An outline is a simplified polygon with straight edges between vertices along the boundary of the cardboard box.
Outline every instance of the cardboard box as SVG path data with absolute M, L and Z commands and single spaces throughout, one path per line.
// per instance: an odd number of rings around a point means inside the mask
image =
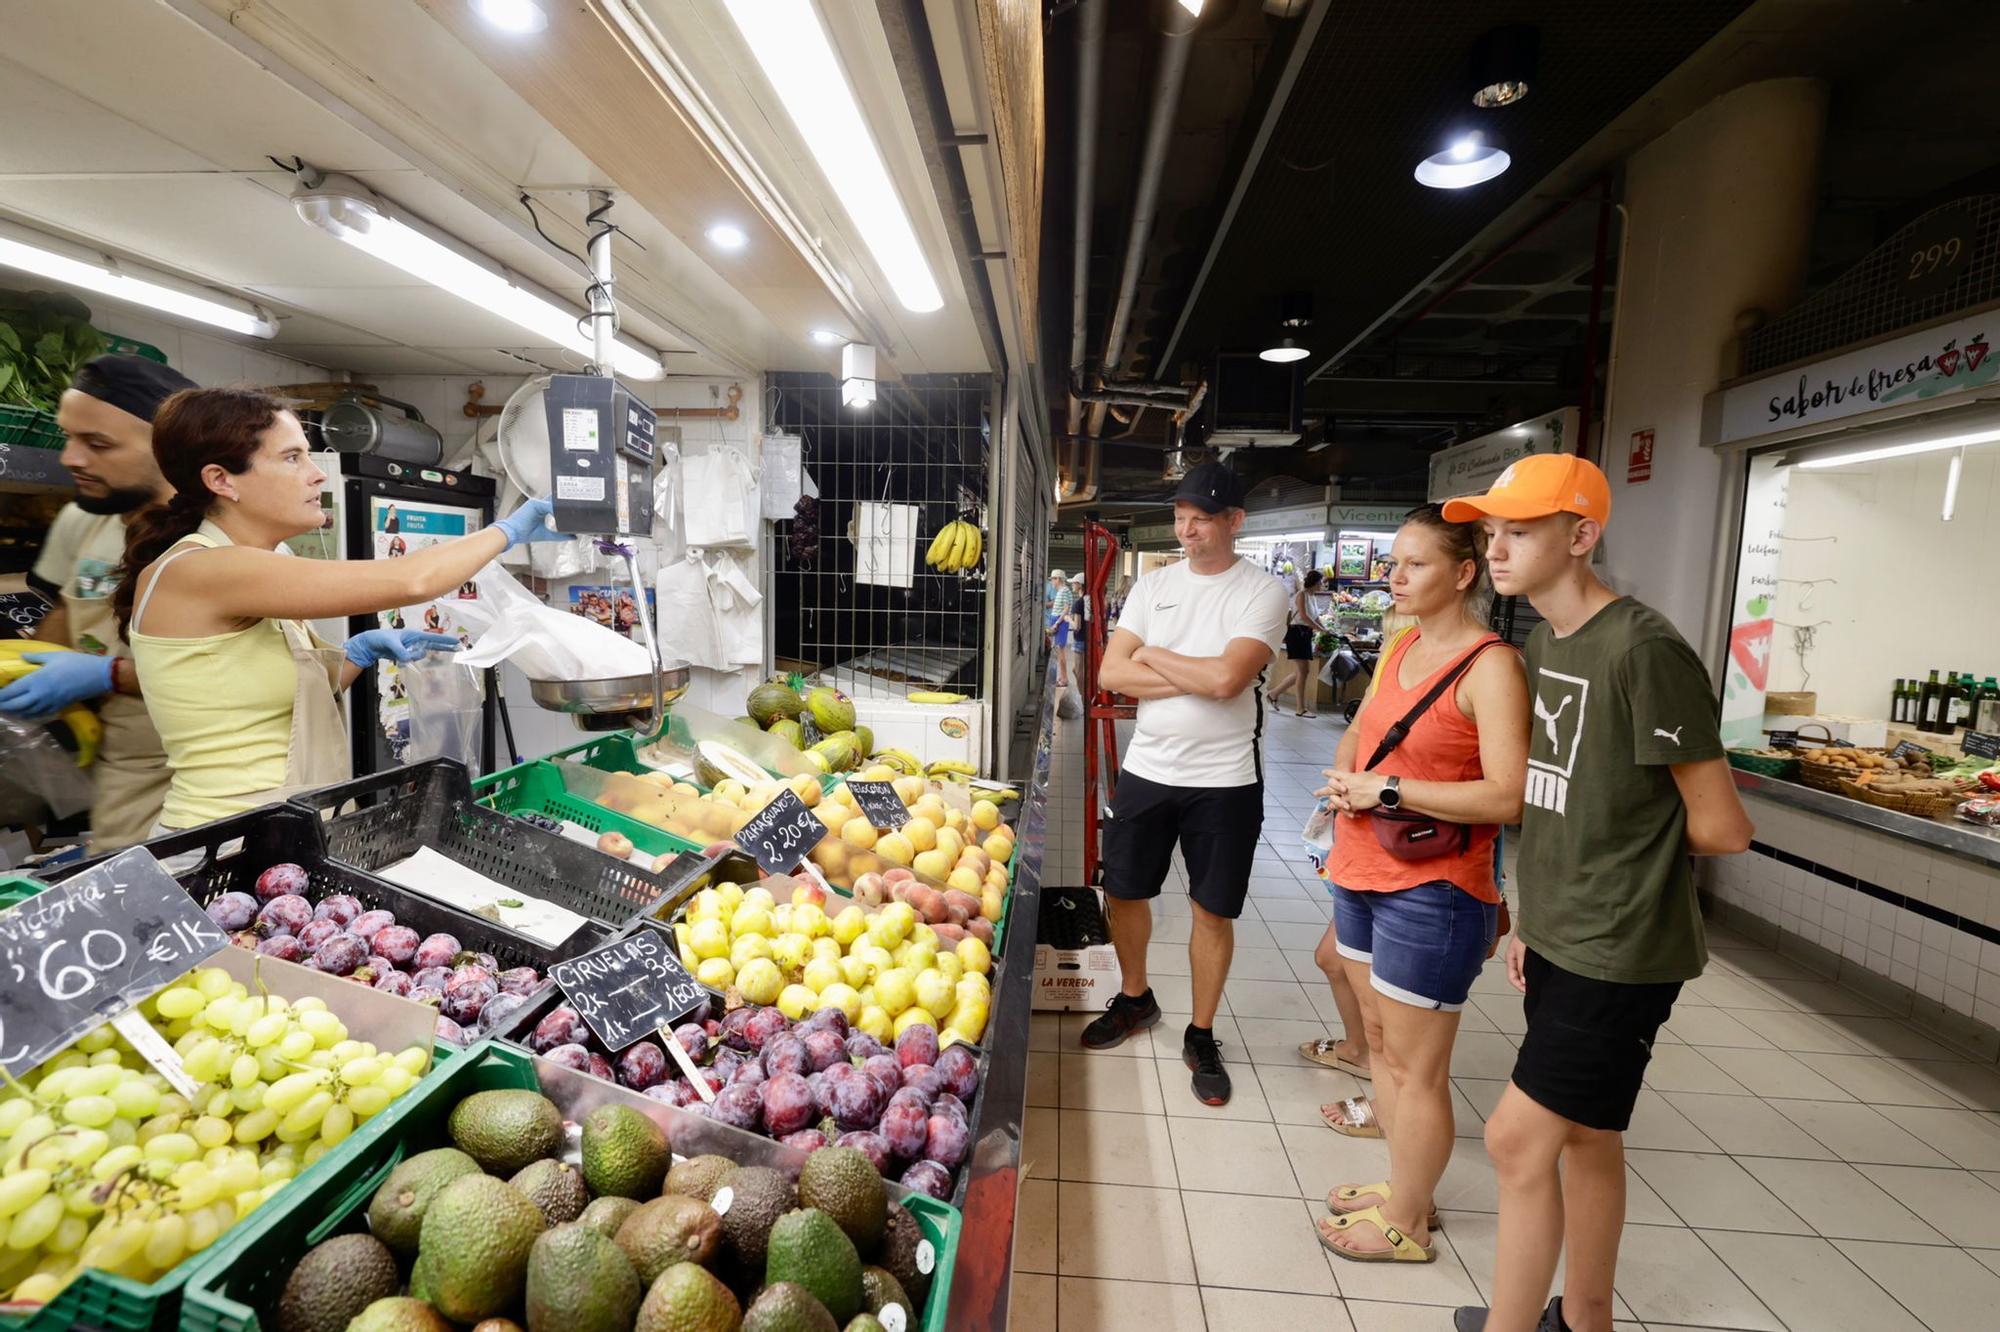
M 972 763 L 982 774 L 989 771 L 984 759 L 987 727 L 987 703 L 976 699 L 957 704 L 921 704 L 899 699 L 882 699 L 859 696 L 854 698 L 857 723 L 871 728 L 877 750 L 896 748 L 909 750 L 928 764 L 945 759 Z
M 1035 949 L 1035 959 L 1032 1009 L 1036 1011 L 1103 1011 L 1122 985 L 1122 971 L 1113 945 L 1103 944 L 1070 951 L 1039 943 Z

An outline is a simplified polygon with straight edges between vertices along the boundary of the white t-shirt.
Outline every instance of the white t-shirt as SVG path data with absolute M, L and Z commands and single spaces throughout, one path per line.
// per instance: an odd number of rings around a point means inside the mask
M 1185 561 L 1147 572 L 1133 585 L 1118 624 L 1152 646 L 1194 657 L 1220 657 L 1231 639 L 1246 638 L 1264 645 L 1274 656 L 1282 647 L 1290 608 L 1284 584 L 1248 561 L 1239 558 L 1225 573 L 1198 576 Z M 1263 726 L 1262 673 L 1242 693 L 1226 701 L 1187 696 L 1138 702 L 1135 735 L 1124 758 L 1123 769 L 1152 781 L 1183 788 L 1216 788 L 1248 785 L 1262 779 L 1260 743 Z

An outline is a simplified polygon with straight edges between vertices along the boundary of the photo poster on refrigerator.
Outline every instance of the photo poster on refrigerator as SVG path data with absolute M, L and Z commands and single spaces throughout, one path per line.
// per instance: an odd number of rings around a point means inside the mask
M 374 559 L 399 558 L 476 531 L 481 519 L 478 510 L 374 496 L 370 498 L 369 528 Z M 377 613 L 380 627 L 446 634 L 458 638 L 461 647 L 471 647 L 471 633 L 454 612 L 455 603 L 477 599 L 477 587 L 469 581 L 454 592 L 417 606 Z M 399 764 L 409 739 L 409 705 L 398 662 L 386 661 L 377 664 L 378 720 Z
M 572 585 L 568 590 L 569 611 L 631 639 L 637 626 L 637 605 L 631 588 L 608 585 Z M 645 592 L 648 616 L 656 612 L 655 591 L 649 587 Z

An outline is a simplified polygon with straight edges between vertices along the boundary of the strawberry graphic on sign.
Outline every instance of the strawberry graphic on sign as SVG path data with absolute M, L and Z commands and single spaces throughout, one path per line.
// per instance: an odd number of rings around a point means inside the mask
M 1730 648 L 1732 657 L 1755 690 L 1761 692 L 1767 689 L 1768 667 L 1774 630 L 1774 620 L 1769 617 L 1760 620 L 1738 624 L 1732 628 Z
M 1937 365 L 1943 377 L 1950 377 L 1955 373 L 1962 354 L 1957 348 L 1955 338 L 1946 343 L 1937 358 Z
M 1982 333 L 1974 336 L 1964 349 L 1965 365 L 1968 375 L 1976 371 L 1990 349 Z

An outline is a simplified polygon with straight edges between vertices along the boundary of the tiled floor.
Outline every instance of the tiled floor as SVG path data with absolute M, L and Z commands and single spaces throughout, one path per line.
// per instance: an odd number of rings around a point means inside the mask
M 1337 743 L 1338 723 L 1278 717 L 1269 727 L 1265 836 L 1217 1029 L 1236 1084 L 1231 1104 L 1212 1110 L 1193 1100 L 1177 1045 L 1189 1010 L 1184 879 L 1158 901 L 1150 968 L 1166 1017 L 1157 1028 L 1109 1053 L 1084 1053 L 1076 1040 L 1087 1015 L 1035 1015 L 1012 1304 L 1016 1329 L 1421 1332 L 1450 1328 L 1450 1306 L 1480 1300 L 1489 1286 L 1497 1220 L 1495 1184 L 1479 1133 L 1509 1074 L 1522 1019 L 1520 998 L 1491 964 L 1465 1013 L 1453 1063 L 1458 1145 L 1439 1191 L 1441 1260 L 1430 1266 L 1352 1264 L 1323 1253 L 1310 1225 L 1329 1186 L 1385 1174 L 1383 1145 L 1338 1137 L 1319 1124 L 1317 1105 L 1364 1090 L 1355 1079 L 1299 1060 L 1298 1041 L 1339 1032 L 1336 1011 L 1311 955 L 1328 915 L 1323 892 L 1295 848 L 1319 770 Z M 1710 972 L 1687 988 L 1661 1040 L 1627 1145 L 1630 1189 L 1618 1284 L 1618 1328 L 1990 1332 L 2000 1321 L 2000 1075 L 1769 952 L 1715 932 Z M 1059 736 L 1045 884 L 1081 882 L 1081 722 L 1066 722 Z

